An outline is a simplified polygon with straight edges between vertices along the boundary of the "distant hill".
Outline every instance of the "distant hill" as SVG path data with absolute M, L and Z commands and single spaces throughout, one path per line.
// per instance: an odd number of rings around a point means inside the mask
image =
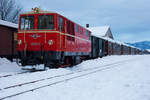
M 140 42 L 130 43 L 126 43 L 129 45 L 134 46 L 138 48 L 139 48 L 143 49 L 141 50 L 150 49 L 150 41 L 142 41 Z

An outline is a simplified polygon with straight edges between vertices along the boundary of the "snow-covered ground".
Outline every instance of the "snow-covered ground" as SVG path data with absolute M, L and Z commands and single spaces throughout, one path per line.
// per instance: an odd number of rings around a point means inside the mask
M 150 55 L 135 55 L 133 56 L 111 56 L 85 61 L 80 64 L 75 66 L 72 68 L 68 68 L 50 69 L 46 71 L 40 72 L 28 73 L 15 75 L 14 73 L 23 72 L 19 66 L 15 63 L 11 63 L 5 59 L 0 59 L 0 76 L 10 74 L 14 74 L 13 76 L 5 77 L 0 78 L 0 99 L 5 98 L 4 100 L 61 100 L 150 100 L 150 62 L 149 64 Z M 24 84 L 22 83 L 26 83 L 26 84 L 15 87 L 10 88 L 10 86 L 14 86 L 20 84 Z M 37 89 L 33 91 L 29 91 L 33 89 Z M 15 96 L 14 95 L 20 93 L 20 94 Z M 7 97 L 11 95 L 13 97 Z M 32 81 L 37 81 L 39 82 L 34 82 Z M 34 83 L 29 84 L 30 82 Z

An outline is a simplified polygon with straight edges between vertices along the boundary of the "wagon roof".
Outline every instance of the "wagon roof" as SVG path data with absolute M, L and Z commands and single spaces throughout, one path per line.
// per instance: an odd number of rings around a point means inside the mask
M 0 20 L 0 25 L 9 27 L 14 28 L 18 29 L 16 28 L 18 28 L 18 24 L 17 24 L 10 22 L 2 20 Z

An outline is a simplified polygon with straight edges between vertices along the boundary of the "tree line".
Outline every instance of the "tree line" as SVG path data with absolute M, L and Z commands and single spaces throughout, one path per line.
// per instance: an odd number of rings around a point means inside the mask
M 0 19 L 2 20 L 9 21 L 14 23 L 18 23 L 19 21 L 19 16 L 22 11 L 23 11 L 23 7 L 21 5 L 17 4 L 15 0 L 0 0 Z

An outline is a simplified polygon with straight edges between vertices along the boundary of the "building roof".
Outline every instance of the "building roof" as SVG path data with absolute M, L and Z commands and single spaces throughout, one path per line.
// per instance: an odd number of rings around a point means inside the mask
M 109 28 L 109 26 L 100 26 L 96 27 L 92 27 L 88 28 L 92 33 L 93 35 L 100 36 L 100 37 L 105 36 Z
M 2 20 L 0 20 L 0 25 L 7 26 L 7 27 L 16 28 L 17 29 L 18 28 L 18 24 L 17 24 L 10 22 Z
M 88 28 L 92 33 L 93 36 L 102 37 L 107 37 L 113 39 L 113 36 L 109 26 L 100 26 L 96 27 L 92 27 Z

